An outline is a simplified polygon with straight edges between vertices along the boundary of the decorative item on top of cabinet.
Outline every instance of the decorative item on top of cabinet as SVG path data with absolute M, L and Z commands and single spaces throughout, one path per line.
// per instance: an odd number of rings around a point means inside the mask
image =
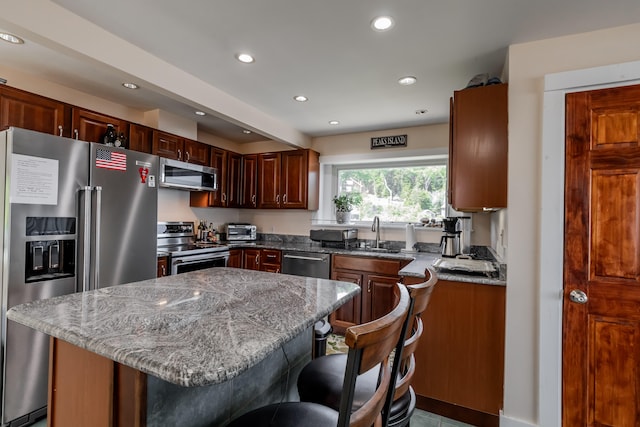
M 208 166 L 210 165 L 209 152 L 209 145 L 205 144 L 162 131 L 154 130 L 153 134 L 152 153 L 161 157 Z
M 334 254 L 332 258 L 332 264 L 331 279 L 355 283 L 361 286 L 362 292 L 331 314 L 329 320 L 336 333 L 344 333 L 347 328 L 354 325 L 365 323 L 385 315 L 393 308 L 394 303 L 393 290 L 395 285 L 400 279 L 398 272 L 410 261 Z
M 77 107 L 73 107 L 72 112 L 72 120 L 73 138 L 83 141 L 101 143 L 109 124 L 113 126 L 117 135 L 129 135 L 129 122 L 120 119 Z
M 485 208 L 494 209 L 507 207 L 508 118 L 507 106 L 508 100 L 508 84 L 495 84 L 455 91 L 451 102 L 449 164 L 449 201 L 454 209 L 461 211 L 480 211 Z
M 499 426 L 499 412 L 502 407 L 503 397 L 505 310 L 505 286 L 440 280 L 433 292 L 428 308 L 422 315 L 425 329 L 414 354 L 416 358 L 416 370 L 412 384 L 417 396 L 417 407 L 421 409 L 474 425 Z M 403 277 L 402 282 L 406 284 L 416 283 L 421 280 L 413 277 Z
M 55 135 L 69 137 L 71 136 L 71 106 L 61 102 L 4 85 L 0 85 L 0 130 L 5 129 L 12 126 Z
M 314 210 L 318 209 L 319 187 L 318 179 L 319 169 L 319 154 L 311 150 L 292 150 L 273 153 L 263 153 L 258 155 L 257 202 L 257 208 L 293 208 Z

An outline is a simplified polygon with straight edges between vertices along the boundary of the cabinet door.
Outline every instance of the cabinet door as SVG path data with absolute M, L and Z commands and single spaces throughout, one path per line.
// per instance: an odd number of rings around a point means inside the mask
M 168 257 L 159 257 L 157 260 L 157 277 L 164 277 L 168 275 L 169 275 L 168 264 Z
M 362 310 L 361 323 L 365 323 L 381 317 L 385 315 L 391 311 L 395 304 L 394 290 L 396 284 L 401 279 L 397 276 L 387 276 L 372 274 L 368 274 L 363 277 L 363 289 Z
M 227 182 L 226 186 L 227 196 L 227 207 L 241 207 L 242 175 L 242 157 L 240 154 L 232 152 L 228 152 L 227 159 L 227 169 L 226 176 Z
M 307 176 L 308 154 L 308 150 L 296 150 L 294 151 L 286 151 L 281 153 L 281 177 L 280 181 L 281 207 L 286 208 L 298 208 L 303 209 L 307 207 L 307 197 L 308 193 L 307 188 L 308 181 Z
M 0 130 L 5 129 L 11 126 L 62 136 L 70 137 L 70 108 L 63 103 L 6 86 L 0 86 Z
M 131 123 L 129 127 L 129 135 L 128 148 L 137 151 L 147 153 L 152 153 L 152 137 L 153 129 L 146 126 Z
M 280 153 L 266 153 L 258 155 L 258 191 L 257 197 L 258 199 L 257 208 L 276 208 L 280 207 L 281 199 L 280 191 L 281 157 Z
M 129 122 L 80 108 L 74 107 L 72 117 L 73 138 L 83 141 L 101 143 L 108 124 L 112 124 L 118 135 L 122 133 L 126 136 L 129 135 Z
M 210 166 L 210 160 L 209 156 L 210 146 L 206 144 L 191 140 L 185 138 L 184 143 L 184 154 L 182 160 L 187 162 L 201 165 L 206 166 Z
M 227 181 L 227 158 L 228 154 L 227 151 L 216 147 L 211 147 L 211 166 L 217 169 L 218 189 L 213 192 L 209 192 L 209 206 L 220 207 L 226 206 L 227 202 L 227 190 L 228 186 Z
M 242 268 L 242 259 L 243 261 L 242 249 L 230 249 L 230 255 L 227 264 L 228 267 L 241 268 Z
M 153 135 L 152 154 L 171 159 L 178 160 L 183 160 L 184 152 L 184 141 L 181 137 L 171 134 L 154 130 Z
M 361 323 L 361 310 L 362 292 L 348 301 L 331 314 L 330 313 L 329 321 L 336 333 L 344 333 L 348 327 L 356 325 Z M 360 286 L 362 285 L 363 275 L 355 272 L 342 271 L 338 270 L 332 271 L 331 279 L 341 281 L 354 283 Z
M 263 249 L 261 252 L 261 263 L 260 270 L 270 272 L 276 273 L 280 273 L 281 269 L 281 251 L 272 249 Z
M 258 154 L 252 154 L 242 156 L 242 183 L 241 202 L 241 206 L 245 208 L 257 208 L 257 186 Z
M 246 269 L 256 270 L 260 270 L 260 266 L 261 260 L 260 256 L 262 251 L 259 249 L 243 249 L 243 267 Z
M 507 84 L 499 84 L 457 91 L 454 93 L 451 135 L 450 167 L 451 203 L 455 209 L 472 211 L 484 208 L 503 208 L 507 206 L 507 157 L 508 153 L 507 104 Z

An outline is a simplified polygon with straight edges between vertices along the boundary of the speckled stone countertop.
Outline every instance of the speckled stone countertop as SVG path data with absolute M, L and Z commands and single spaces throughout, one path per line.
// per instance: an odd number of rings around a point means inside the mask
M 418 251 L 420 252 L 378 252 L 365 249 L 347 249 L 323 247 L 316 243 L 267 240 L 260 240 L 253 242 L 235 242 L 231 243 L 227 242 L 231 248 L 246 248 L 251 247 L 272 249 L 276 249 L 286 251 L 302 251 L 319 253 L 338 254 L 357 256 L 366 256 L 389 259 L 411 260 L 409 264 L 399 271 L 399 275 L 412 277 L 425 278 L 425 271 L 427 267 L 432 265 L 440 257 L 440 253 Z M 454 272 L 437 271 L 438 278 L 443 280 L 492 285 L 506 286 L 506 281 L 504 278 L 481 275 L 458 274 Z
M 255 365 L 276 349 L 308 328 L 358 293 L 360 289 L 354 284 L 327 280 L 230 268 L 213 268 L 32 302 L 14 307 L 6 313 L 9 319 L 169 382 L 183 386 L 199 386 L 217 384 L 231 379 Z

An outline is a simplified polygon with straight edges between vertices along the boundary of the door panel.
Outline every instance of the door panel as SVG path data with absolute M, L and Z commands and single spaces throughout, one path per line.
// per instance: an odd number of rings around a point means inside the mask
M 566 147 L 563 341 L 563 392 L 562 413 L 564 426 L 640 426 L 640 265 L 640 235 L 640 134 L 638 117 L 640 112 L 640 85 L 567 94 Z M 587 301 L 571 297 L 576 291 L 583 292 Z

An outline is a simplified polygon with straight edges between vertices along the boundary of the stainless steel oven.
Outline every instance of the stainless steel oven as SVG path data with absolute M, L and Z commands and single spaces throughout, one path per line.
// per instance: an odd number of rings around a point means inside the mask
M 228 246 L 222 244 L 207 242 L 195 242 L 194 222 L 159 222 L 157 227 L 158 251 L 169 254 L 170 274 L 177 274 L 209 268 L 216 267 L 223 267 L 227 265 L 230 252 Z

